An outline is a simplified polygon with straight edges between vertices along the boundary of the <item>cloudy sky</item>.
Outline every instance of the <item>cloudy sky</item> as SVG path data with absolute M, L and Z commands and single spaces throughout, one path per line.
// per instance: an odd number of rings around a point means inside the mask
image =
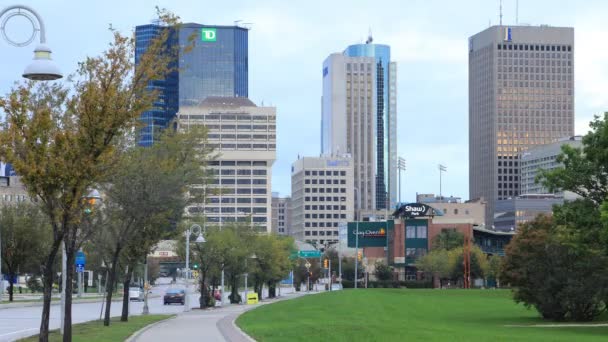
M 370 27 L 376 43 L 389 44 L 392 48 L 392 58 L 398 62 L 398 153 L 407 159 L 407 170 L 404 175 L 402 189 L 403 201 L 415 200 L 415 193 L 439 193 L 438 163 L 447 164 L 448 170 L 443 179 L 443 193 L 468 199 L 468 105 L 467 82 L 467 37 L 498 23 L 499 1 L 477 0 L 446 1 L 432 0 L 389 1 L 385 0 L 297 1 L 264 0 L 248 1 L 223 0 L 219 1 L 154 1 L 132 0 L 126 1 L 24 0 L 18 2 L 35 8 L 45 20 L 48 44 L 53 50 L 53 56 L 65 73 L 70 73 L 85 56 L 97 54 L 105 48 L 111 37 L 107 29 L 109 24 L 125 33 L 131 32 L 136 25 L 149 23 L 155 13 L 155 6 L 168 8 L 187 22 L 230 25 L 236 20 L 253 23 L 249 38 L 249 94 L 254 103 L 277 106 L 278 118 L 277 160 L 273 170 L 273 190 L 285 195 L 290 193 L 290 164 L 299 156 L 318 156 L 320 148 L 320 107 L 322 62 L 330 53 L 340 52 L 349 44 L 363 42 Z M 519 3 L 519 22 L 535 25 L 570 26 L 575 27 L 576 134 L 584 134 L 592 117 L 608 109 L 608 47 L 605 43 L 608 32 L 605 22 L 608 5 L 605 1 L 568 1 L 530 0 Z M 0 38 L 0 94 L 6 93 L 32 57 L 33 45 L 22 48 L 10 46 Z M 32 32 L 22 18 L 13 18 L 6 24 L 6 32 L 11 38 L 22 40 Z M 515 24 L 515 0 L 503 0 L 504 24 Z

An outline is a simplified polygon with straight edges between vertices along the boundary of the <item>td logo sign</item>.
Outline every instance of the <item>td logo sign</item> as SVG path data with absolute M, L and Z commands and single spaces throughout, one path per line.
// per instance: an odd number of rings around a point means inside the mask
M 201 31 L 201 40 L 205 42 L 216 42 L 217 39 L 216 34 L 216 28 L 202 28 Z

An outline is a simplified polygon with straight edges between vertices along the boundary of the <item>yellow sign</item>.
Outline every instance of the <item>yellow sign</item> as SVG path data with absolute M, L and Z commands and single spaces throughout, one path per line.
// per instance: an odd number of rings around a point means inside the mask
M 257 304 L 258 302 L 258 294 L 255 292 L 251 292 L 247 294 L 247 304 Z

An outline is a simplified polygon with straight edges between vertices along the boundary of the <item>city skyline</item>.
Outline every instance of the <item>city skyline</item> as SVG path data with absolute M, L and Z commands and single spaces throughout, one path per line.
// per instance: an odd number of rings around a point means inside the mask
M 253 23 L 250 33 L 250 75 L 249 79 L 250 97 L 255 103 L 276 106 L 278 124 L 277 161 L 273 170 L 273 190 L 285 195 L 290 193 L 290 165 L 298 156 L 314 156 L 318 154 L 320 135 L 319 125 L 321 117 L 319 100 L 322 89 L 322 61 L 328 55 L 349 45 L 363 42 L 370 26 L 376 43 L 390 45 L 395 61 L 399 63 L 398 80 L 398 152 L 408 160 L 403 182 L 403 201 L 413 201 L 415 192 L 438 193 L 439 177 L 436 165 L 440 163 L 449 166 L 443 180 L 444 194 L 468 198 L 467 69 L 467 38 L 488 27 L 488 21 L 498 24 L 498 3 L 475 1 L 447 4 L 438 1 L 421 4 L 403 4 L 388 1 L 381 7 L 393 7 L 393 11 L 385 11 L 380 15 L 369 15 L 379 4 L 361 4 L 345 7 L 343 3 L 323 3 L 289 4 L 273 1 L 250 4 L 232 1 L 210 7 L 203 4 L 161 2 L 157 3 L 183 17 L 182 22 L 197 22 L 215 25 L 231 25 L 236 20 Z M 74 70 L 78 61 L 105 48 L 110 39 L 108 24 L 123 32 L 129 32 L 137 25 L 149 22 L 154 16 L 154 7 L 144 2 L 91 4 L 63 1 L 51 4 L 41 1 L 27 2 L 45 17 L 48 44 L 53 50 L 53 57 L 66 74 Z M 583 5 L 569 4 L 555 8 L 544 1 L 533 4 L 520 3 L 519 22 L 575 27 L 576 46 L 575 67 L 576 71 L 575 134 L 584 134 L 593 115 L 601 113 L 608 104 L 602 93 L 608 85 L 608 49 L 596 44 L 606 34 L 601 25 L 604 2 L 588 2 Z M 3 42 L 2 51 L 10 52 L 0 57 L 0 64 L 7 66 L 0 71 L 0 93 L 5 94 L 31 58 L 32 47 L 14 48 Z M 514 24 L 514 3 L 503 1 L 504 24 Z M 16 19 L 7 25 L 7 32 L 21 38 L 18 28 L 27 26 Z M 338 26 L 331 14 L 339 9 L 344 20 Z M 66 9 L 77 14 L 68 21 L 64 20 Z M 321 14 L 312 16 L 300 15 L 307 10 Z

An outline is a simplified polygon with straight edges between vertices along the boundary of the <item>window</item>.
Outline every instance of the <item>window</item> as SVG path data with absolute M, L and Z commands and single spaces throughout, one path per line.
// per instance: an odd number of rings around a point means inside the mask
M 427 238 L 427 227 L 425 226 L 418 226 L 416 227 L 417 233 L 417 238 Z
M 406 258 L 415 258 L 416 254 L 416 248 L 406 248 Z
M 415 238 L 416 236 L 416 227 L 414 226 L 407 226 L 406 229 L 406 238 Z

